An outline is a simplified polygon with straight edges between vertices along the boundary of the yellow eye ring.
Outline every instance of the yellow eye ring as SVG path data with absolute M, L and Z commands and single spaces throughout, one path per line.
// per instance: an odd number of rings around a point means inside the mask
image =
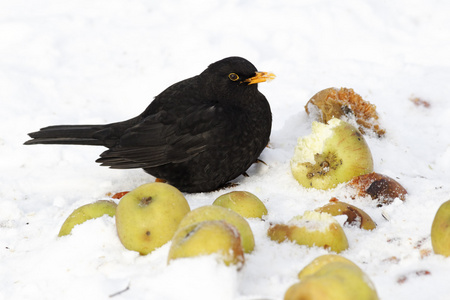
M 239 77 L 236 73 L 230 73 L 228 76 L 230 80 L 235 81 L 236 81 L 240 78 Z

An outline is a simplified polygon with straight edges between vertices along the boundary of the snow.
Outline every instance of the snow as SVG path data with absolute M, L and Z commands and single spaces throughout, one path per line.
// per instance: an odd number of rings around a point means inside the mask
M 78 1 L 45 0 L 37 2 L 18 0 L 2 2 L 0 12 L 0 158 L 0 299 L 282 299 L 287 288 L 297 280 L 297 273 L 315 257 L 328 252 L 324 249 L 303 247 L 290 243 L 276 244 L 265 235 L 270 222 L 286 222 L 294 216 L 323 205 L 332 197 L 345 197 L 346 191 L 340 187 L 329 191 L 308 190 L 300 187 L 291 175 L 289 164 L 297 139 L 310 133 L 311 121 L 303 107 L 312 95 L 327 87 L 351 87 L 366 100 L 376 105 L 381 124 L 387 131 L 385 138 L 365 136 L 374 157 L 375 170 L 399 181 L 409 192 L 405 202 L 398 200 L 379 209 L 371 199 L 359 198 L 350 202 L 366 211 L 379 225 L 372 233 L 350 226 L 344 227 L 351 247 L 341 254 L 359 265 L 372 280 L 381 299 L 449 299 L 450 259 L 431 253 L 430 229 L 435 212 L 443 202 L 450 199 L 450 105 L 448 99 L 450 76 L 450 2 L 438 0 L 359 1 L 355 0 L 327 1 L 296 0 L 268 1 L 169 0 L 165 1 L 120 0 Z M 249 220 L 257 242 L 254 252 L 246 255 L 246 263 L 241 271 L 218 264 L 211 256 L 180 260 L 167 265 L 168 243 L 145 257 L 126 250 L 117 238 L 114 219 L 106 216 L 78 225 L 69 236 L 58 238 L 57 234 L 66 217 L 78 206 L 108 198 L 107 194 L 129 190 L 154 179 L 140 170 L 110 170 L 93 163 L 103 149 L 98 147 L 56 146 L 23 146 L 27 133 L 52 124 L 104 123 L 124 120 L 139 114 L 157 94 L 172 83 L 200 73 L 212 62 L 233 55 L 245 57 L 261 71 L 275 72 L 275 81 L 258 85 L 271 104 L 274 119 L 270 145 L 260 157 L 268 164 L 253 165 L 248 172 L 250 177 L 239 177 L 236 190 L 245 190 L 258 195 L 270 211 L 266 221 Z M 228 190 L 185 195 L 192 209 L 212 202 Z M 430 107 L 414 104 L 410 99 L 416 97 L 429 102 Z

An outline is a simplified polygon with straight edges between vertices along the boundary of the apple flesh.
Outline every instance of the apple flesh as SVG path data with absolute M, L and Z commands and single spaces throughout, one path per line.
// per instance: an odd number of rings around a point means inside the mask
M 445 202 L 441 205 L 436 213 L 432 224 L 431 231 L 431 239 L 433 251 L 437 254 L 439 254 L 447 257 L 450 256 L 450 200 Z
M 300 245 L 305 245 L 311 247 L 315 246 L 324 248 L 338 253 L 349 248 L 348 241 L 344 231 L 340 225 L 330 214 L 313 211 L 307 211 L 301 216 L 297 216 L 292 219 L 286 224 L 275 224 L 270 227 L 267 233 L 269 238 L 279 243 L 287 240 L 292 241 Z
M 222 220 L 236 227 L 240 234 L 242 246 L 245 253 L 249 253 L 253 251 L 255 245 L 254 236 L 252 231 L 248 223 L 242 216 L 235 212 L 230 209 L 215 205 L 205 205 L 197 208 L 188 213 L 181 221 L 179 225 L 180 228 L 200 222 L 210 220 Z
M 100 200 L 90 204 L 84 205 L 74 210 L 68 217 L 63 224 L 59 232 L 58 236 L 64 236 L 70 234 L 72 230 L 75 226 L 83 223 L 88 220 L 101 217 L 104 215 L 108 215 L 112 217 L 115 215 L 117 205 L 115 202 L 107 200 Z
M 216 205 L 231 209 L 239 214 L 245 218 L 261 218 L 268 213 L 267 209 L 263 202 L 256 196 L 250 192 L 242 191 L 235 191 L 219 196 L 213 203 L 213 205 Z
M 146 255 L 171 240 L 181 220 L 190 210 L 189 205 L 182 193 L 174 187 L 168 184 L 156 182 L 142 185 L 131 191 L 121 198 L 116 210 L 116 225 L 119 238 L 125 248 L 138 252 L 142 255 Z
M 360 300 L 378 300 L 379 298 L 373 284 L 367 275 L 355 264 L 347 259 L 336 256 L 325 256 L 316 259 L 304 268 L 299 274 L 300 282 L 294 284 L 285 292 L 284 300 L 347 300 L 351 299 Z
M 353 120 L 358 124 L 358 128 L 363 135 L 366 130 L 375 132 L 380 137 L 384 135 L 385 131 L 380 125 L 378 121 L 378 115 L 376 111 L 376 106 L 366 101 L 352 89 L 344 88 L 327 88 L 315 94 L 304 107 L 308 115 L 321 122 L 326 123 L 332 118 L 345 118 Z
M 312 123 L 312 134 L 298 139 L 297 145 L 291 163 L 291 168 L 294 178 L 303 186 L 307 188 L 313 188 L 325 190 L 335 188 L 338 184 L 346 182 L 357 176 L 369 173 L 373 171 L 373 161 L 371 152 L 364 138 L 358 130 L 350 124 L 339 119 L 333 118 L 326 124 L 315 122 Z
M 239 269 L 244 265 L 244 255 L 239 232 L 235 227 L 224 221 L 202 221 L 204 222 L 195 223 L 179 229 L 174 235 L 168 257 L 168 262 L 175 259 L 192 257 L 206 255 L 215 255 L 217 260 L 229 265 L 237 265 Z

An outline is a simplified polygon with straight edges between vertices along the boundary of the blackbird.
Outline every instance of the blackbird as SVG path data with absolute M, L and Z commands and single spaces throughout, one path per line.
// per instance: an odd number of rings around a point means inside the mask
M 118 169 L 141 168 L 151 175 L 166 181 L 184 192 L 205 192 L 218 189 L 245 172 L 257 159 L 268 143 L 271 131 L 272 117 L 269 104 L 265 96 L 257 90 L 257 84 L 274 78 L 272 73 L 258 72 L 252 63 L 241 57 L 229 57 L 211 64 L 200 74 L 172 85 L 158 95 L 140 115 L 125 121 L 101 125 L 59 125 L 46 127 L 29 134 L 32 139 L 25 142 L 26 145 L 39 144 L 65 144 L 105 146 L 110 149 L 103 152 L 96 161 L 102 165 Z

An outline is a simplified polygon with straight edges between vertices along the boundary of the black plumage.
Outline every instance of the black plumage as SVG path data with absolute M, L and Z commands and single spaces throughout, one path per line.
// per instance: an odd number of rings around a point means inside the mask
M 257 71 L 247 59 L 236 57 L 229 57 L 212 64 L 201 74 L 174 84 L 165 90 L 154 99 L 141 115 L 126 121 L 102 125 L 71 125 L 49 126 L 29 134 L 32 139 L 24 144 L 58 144 L 99 145 L 110 148 L 102 153 L 97 161 L 102 165 L 120 169 L 142 168 L 148 173 L 169 183 L 186 192 L 204 192 L 217 189 L 245 172 L 257 159 L 269 141 L 272 119 L 270 107 L 264 95 L 257 90 L 257 83 L 272 79 L 275 75 Z

